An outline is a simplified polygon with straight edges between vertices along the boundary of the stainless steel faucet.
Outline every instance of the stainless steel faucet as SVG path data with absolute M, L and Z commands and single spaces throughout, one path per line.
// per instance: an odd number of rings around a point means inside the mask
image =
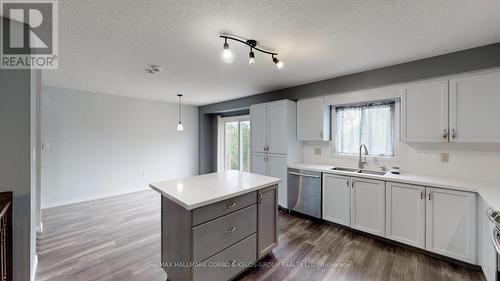
M 358 168 L 362 170 L 365 163 L 366 165 L 367 161 L 366 157 L 362 157 L 362 149 L 364 148 L 365 153 L 363 154 L 368 155 L 368 151 L 366 146 L 365 144 L 361 144 L 359 148 L 359 157 Z

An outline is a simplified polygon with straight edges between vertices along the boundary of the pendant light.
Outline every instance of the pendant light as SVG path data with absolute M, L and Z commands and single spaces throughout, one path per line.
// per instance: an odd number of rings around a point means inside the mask
M 181 94 L 177 94 L 179 102 L 178 100 L 178 113 L 179 115 L 178 120 L 177 131 L 183 131 L 184 129 L 183 125 L 181 121 L 181 99 L 183 95 Z

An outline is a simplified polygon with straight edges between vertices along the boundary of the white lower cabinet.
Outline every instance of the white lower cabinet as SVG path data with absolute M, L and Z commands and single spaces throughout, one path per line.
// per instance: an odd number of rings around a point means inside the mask
M 323 178 L 322 199 L 322 215 L 324 220 L 336 223 L 350 227 L 351 226 L 350 213 L 350 177 L 324 174 Z
M 427 187 L 426 192 L 426 250 L 476 265 L 477 235 L 477 214 L 476 210 L 477 206 L 476 197 L 474 193 Z
M 385 183 L 384 181 L 359 178 L 351 178 L 351 191 L 350 195 L 351 211 L 351 227 L 365 232 L 380 236 L 385 237 Z
M 288 208 L 287 205 L 287 159 L 285 155 L 272 155 L 268 154 L 267 158 L 268 166 L 268 176 L 279 178 L 282 179 L 278 186 L 278 203 L 282 208 Z
M 287 208 L 287 155 L 277 155 L 257 153 L 251 153 L 250 157 L 251 159 L 251 172 L 254 173 L 278 178 L 282 180 L 278 185 L 278 205 L 284 208 Z
M 420 248 L 425 249 L 425 187 L 423 186 L 405 184 L 390 182 L 386 182 L 386 238 Z
M 324 220 L 347 226 L 365 232 L 379 236 L 465 262 L 482 266 L 489 281 L 496 275 L 496 253 L 491 242 L 492 225 L 485 215 L 487 207 L 483 204 L 479 206 L 480 213 L 479 221 L 477 216 L 478 198 L 476 193 L 392 182 L 362 178 L 323 173 L 322 210 Z M 478 227 L 480 236 L 478 240 Z

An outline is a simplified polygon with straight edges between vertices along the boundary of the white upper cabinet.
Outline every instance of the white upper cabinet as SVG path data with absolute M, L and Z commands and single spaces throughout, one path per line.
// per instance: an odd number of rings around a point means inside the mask
M 402 87 L 402 139 L 406 142 L 448 142 L 448 80 L 439 80 L 414 84 Z
M 369 233 L 380 236 L 385 237 L 385 182 L 383 181 L 360 178 L 351 178 L 351 193 L 350 198 L 351 206 L 351 227 Z
M 434 188 L 426 188 L 426 250 L 476 265 L 477 233 L 477 214 L 476 209 L 477 205 L 475 193 L 464 192 Z
M 323 97 L 319 97 L 315 98 L 303 99 L 297 102 L 297 140 L 309 140 L 330 141 L 330 113 L 329 106 L 324 106 Z
M 450 116 L 451 142 L 482 143 L 496 143 L 500 142 L 500 111 L 498 107 L 500 104 L 500 71 L 491 71 L 473 75 L 469 75 L 450 80 Z
M 288 107 L 287 108 L 288 101 L 283 101 L 285 102 L 269 103 L 267 106 L 267 117 L 268 129 L 267 133 L 268 145 L 268 153 L 279 154 L 287 154 L 287 143 L 288 137 L 287 133 L 288 129 L 288 117 L 287 113 Z
M 399 183 L 387 182 L 386 185 L 386 238 L 406 244 L 425 249 L 425 186 L 403 184 Z
M 296 146 L 297 141 L 296 138 L 296 106 L 295 102 L 288 100 L 253 105 L 250 107 L 251 131 L 251 141 L 250 139 L 251 152 L 278 154 L 288 154 L 290 146 Z
M 497 108 L 500 103 L 500 70 L 491 70 L 478 73 L 460 75 L 450 79 L 428 81 L 414 84 L 406 85 L 401 88 L 402 104 L 402 140 L 406 142 L 450 142 L 473 143 L 500 143 L 500 128 L 497 123 L 500 118 L 500 112 Z
M 322 219 L 350 227 L 351 226 L 350 219 L 350 177 L 325 174 L 323 174 L 322 203 L 323 208 L 322 211 Z
M 267 104 L 258 104 L 256 105 L 252 105 L 250 109 L 250 116 L 251 124 L 250 128 L 251 132 L 250 144 L 251 152 L 258 152 L 265 153 L 267 148 L 266 149 L 267 143 Z

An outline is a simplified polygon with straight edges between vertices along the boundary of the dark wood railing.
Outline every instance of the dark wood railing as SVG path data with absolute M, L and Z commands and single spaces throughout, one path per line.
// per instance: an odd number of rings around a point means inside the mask
M 0 281 L 12 281 L 12 217 L 12 192 L 1 192 L 0 195 L 0 277 Z

